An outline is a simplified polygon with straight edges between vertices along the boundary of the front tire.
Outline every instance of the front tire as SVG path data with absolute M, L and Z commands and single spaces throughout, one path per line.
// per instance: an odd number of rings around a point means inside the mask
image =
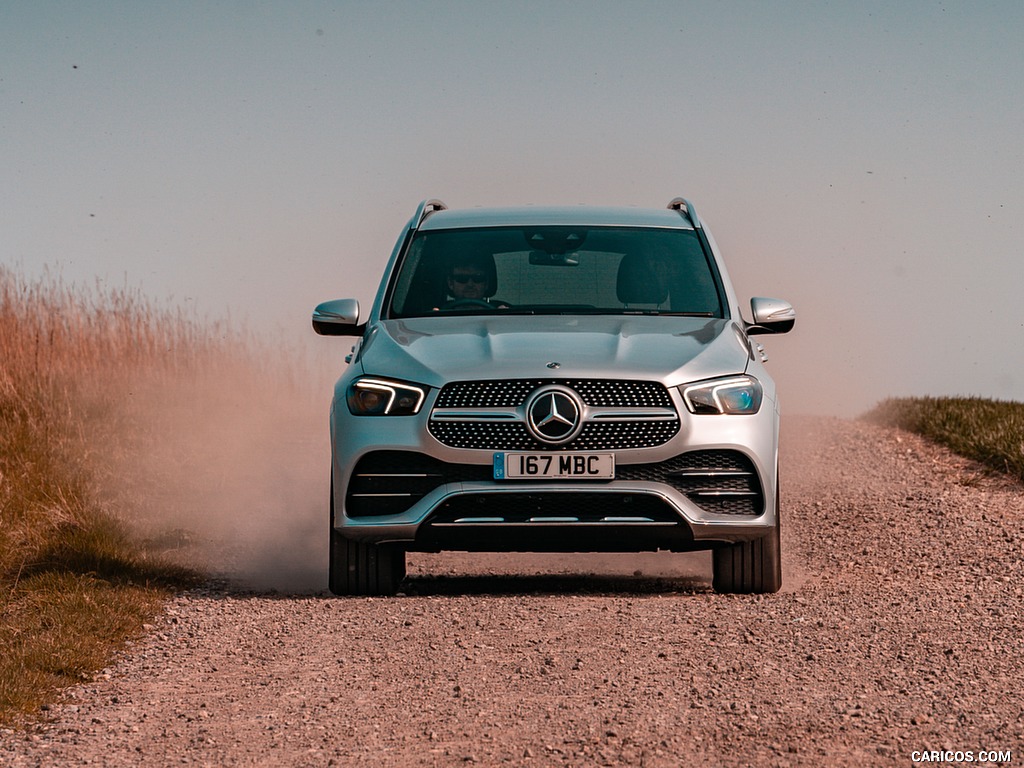
M 776 505 L 776 525 L 767 535 L 759 539 L 721 547 L 713 551 L 713 587 L 716 592 L 730 594 L 768 594 L 778 592 L 782 585 L 781 550 L 781 521 L 777 498 Z
M 328 585 L 331 592 L 339 596 L 364 595 L 395 595 L 406 574 L 405 551 L 395 545 L 366 543 L 346 538 L 334 528 L 334 492 L 332 479 L 330 505 L 330 540 Z
M 332 530 L 330 543 L 329 584 L 330 591 L 336 595 L 395 595 L 406 574 L 405 552 L 395 545 L 373 544 L 351 540 Z

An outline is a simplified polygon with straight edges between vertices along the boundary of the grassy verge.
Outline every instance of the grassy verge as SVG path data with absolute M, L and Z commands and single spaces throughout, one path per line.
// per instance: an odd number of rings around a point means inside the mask
M 925 398 L 886 399 L 863 417 L 872 422 L 912 431 L 949 448 L 960 455 L 976 460 L 992 468 L 1009 474 L 1024 482 L 1024 403 L 974 398 Z
M 70 289 L 53 279 L 30 283 L 0 266 L 0 650 L 0 724 L 34 712 L 61 687 L 83 680 L 110 660 L 114 652 L 156 614 L 167 595 L 199 579 L 195 573 L 145 550 L 123 522 L 125 508 L 132 500 L 103 484 L 110 474 L 103 461 L 136 441 L 127 395 L 144 381 L 177 379 L 224 358 L 215 335 L 176 313 L 156 310 L 128 292 Z

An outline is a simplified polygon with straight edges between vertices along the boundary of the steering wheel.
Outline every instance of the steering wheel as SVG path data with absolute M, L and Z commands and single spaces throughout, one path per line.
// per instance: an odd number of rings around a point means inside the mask
M 470 298 L 464 298 L 460 299 L 456 299 L 445 304 L 444 309 L 450 309 L 483 308 L 493 311 L 496 307 L 485 300 Z

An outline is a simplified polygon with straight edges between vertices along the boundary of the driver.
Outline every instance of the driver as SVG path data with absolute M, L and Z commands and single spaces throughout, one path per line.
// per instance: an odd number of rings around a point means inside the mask
M 490 282 L 487 272 L 477 264 L 468 261 L 455 264 L 450 271 L 447 280 L 448 293 L 456 300 L 466 299 L 484 301 L 490 293 Z
M 510 306 L 505 302 L 491 299 L 496 287 L 492 282 L 493 266 L 486 257 L 467 257 L 453 262 L 446 279 L 447 294 L 453 298 L 445 304 L 445 308 L 458 308 L 461 302 L 464 307 L 471 304 L 494 309 L 506 309 Z

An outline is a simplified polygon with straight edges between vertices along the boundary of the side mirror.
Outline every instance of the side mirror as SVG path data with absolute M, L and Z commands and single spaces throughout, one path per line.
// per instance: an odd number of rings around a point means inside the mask
M 791 304 L 783 300 L 758 297 L 754 297 L 750 302 L 753 321 L 746 329 L 747 335 L 766 334 L 780 334 L 789 332 L 794 326 L 796 317 L 795 311 Z
M 312 327 L 317 334 L 329 336 L 362 336 L 365 330 L 365 324 L 359 324 L 359 302 L 354 299 L 340 299 L 321 303 L 315 309 L 312 316 Z

